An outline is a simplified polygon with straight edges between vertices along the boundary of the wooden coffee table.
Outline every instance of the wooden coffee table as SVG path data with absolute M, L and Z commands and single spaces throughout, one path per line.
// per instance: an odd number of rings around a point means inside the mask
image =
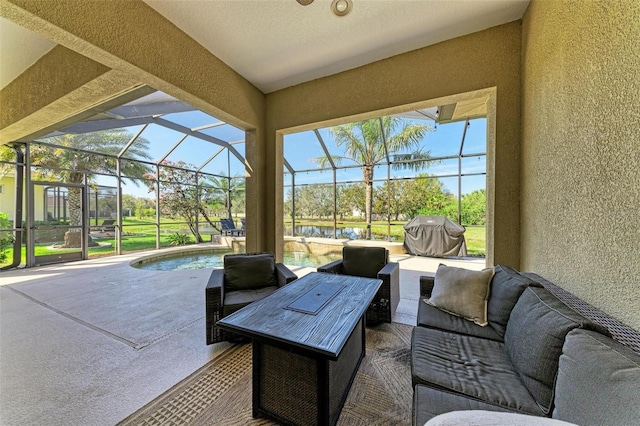
M 251 337 L 253 344 L 253 417 L 268 417 L 283 424 L 302 425 L 334 425 L 337 421 L 361 361 L 365 354 L 365 313 L 381 284 L 382 280 L 321 273 L 311 273 L 277 290 L 270 295 L 218 321 L 217 326 L 225 330 Z

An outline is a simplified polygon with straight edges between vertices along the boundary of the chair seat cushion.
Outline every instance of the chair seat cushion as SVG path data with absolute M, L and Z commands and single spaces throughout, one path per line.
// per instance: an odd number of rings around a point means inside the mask
M 275 260 L 273 255 L 269 253 L 263 253 L 259 254 L 236 254 L 224 256 L 224 268 L 225 274 L 224 281 L 225 290 L 234 291 L 255 289 L 272 286 L 277 286 L 277 282 L 275 272 Z
M 503 338 L 491 327 L 486 327 L 480 326 L 469 320 L 448 313 L 421 300 L 418 303 L 417 325 L 419 326 L 438 329 L 444 331 L 449 331 L 477 337 L 486 338 L 498 341 L 503 341 Z
M 225 292 L 224 297 L 223 312 L 223 316 L 226 316 L 253 302 L 261 299 L 269 295 L 278 289 L 278 286 L 271 286 L 253 290 L 245 290 Z
M 497 341 L 421 327 L 415 327 L 412 336 L 412 351 L 411 368 L 413 385 L 421 384 L 461 394 L 474 399 L 522 413 L 540 415 L 544 414 L 526 388 L 505 352 L 503 343 Z

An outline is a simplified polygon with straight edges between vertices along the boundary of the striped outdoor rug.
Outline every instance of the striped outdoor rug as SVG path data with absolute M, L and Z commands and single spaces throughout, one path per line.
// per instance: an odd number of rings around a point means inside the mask
M 251 345 L 245 344 L 232 347 L 163 394 L 121 422 L 120 425 L 270 425 L 276 424 L 264 419 L 253 419 L 251 409 Z M 366 329 L 366 355 L 361 364 L 339 419 L 338 425 L 411 425 L 412 392 L 410 370 L 410 338 L 412 326 L 392 323 Z

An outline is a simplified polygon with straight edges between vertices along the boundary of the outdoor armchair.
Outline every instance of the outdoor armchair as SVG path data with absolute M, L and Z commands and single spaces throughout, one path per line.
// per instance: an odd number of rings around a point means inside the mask
M 239 336 L 219 329 L 215 326 L 218 320 L 232 313 L 253 302 L 261 299 L 272 293 L 281 287 L 295 280 L 297 276 L 281 263 L 276 263 L 272 253 L 226 254 L 223 261 L 224 269 L 214 269 L 205 288 L 206 343 L 211 344 L 225 340 L 230 341 L 238 340 Z
M 343 258 L 317 268 L 317 271 L 342 275 L 358 276 L 382 279 L 382 284 L 374 299 L 368 308 L 366 314 L 367 324 L 374 324 L 382 322 L 390 323 L 399 303 L 399 264 L 395 262 L 389 262 L 389 251 L 383 247 L 343 247 Z

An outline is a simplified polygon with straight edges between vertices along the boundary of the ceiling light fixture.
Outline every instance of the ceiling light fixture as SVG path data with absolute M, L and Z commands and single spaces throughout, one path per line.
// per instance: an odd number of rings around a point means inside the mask
M 298 3 L 304 6 L 306 6 L 312 3 L 315 0 L 297 0 Z
M 331 5 L 331 9 L 333 13 L 337 16 L 345 16 L 350 13 L 353 7 L 352 0 L 333 0 Z

